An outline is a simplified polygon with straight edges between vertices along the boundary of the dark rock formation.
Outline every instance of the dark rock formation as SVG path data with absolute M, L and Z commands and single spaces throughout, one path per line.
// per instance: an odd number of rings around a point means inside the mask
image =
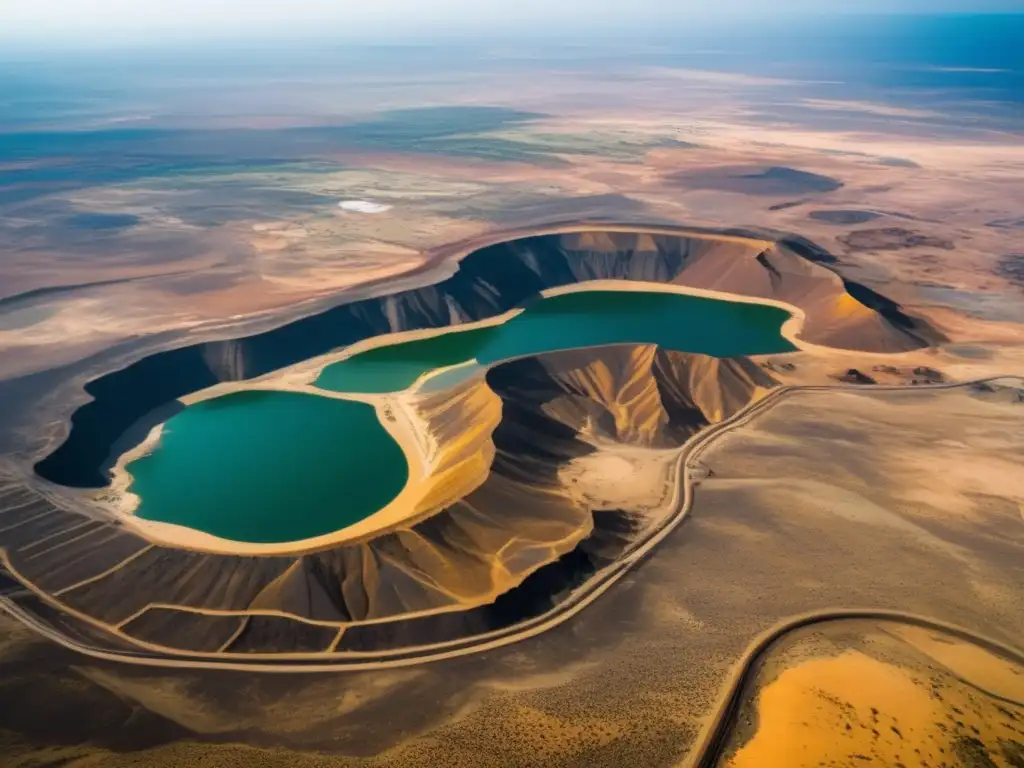
M 868 385 L 876 383 L 875 379 L 863 373 L 856 369 L 852 368 L 836 378 L 843 383 Z

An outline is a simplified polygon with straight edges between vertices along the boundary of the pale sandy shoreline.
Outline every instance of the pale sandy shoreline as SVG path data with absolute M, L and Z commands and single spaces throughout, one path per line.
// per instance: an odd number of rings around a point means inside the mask
M 437 495 L 437 467 L 443 455 L 419 437 L 428 431 L 428 426 L 412 406 L 412 393 L 350 396 L 327 392 L 303 384 L 262 382 L 254 386 L 233 386 L 190 401 L 194 403 L 235 392 L 251 390 L 285 391 L 336 399 L 364 402 L 374 407 L 380 423 L 402 450 L 408 466 L 408 478 L 401 492 L 382 509 L 359 521 L 327 534 L 290 542 L 256 543 L 226 539 L 188 527 L 141 518 L 134 514 L 140 500 L 127 489 L 133 480 L 127 466 L 156 448 L 163 425 L 155 426 L 143 443 L 120 457 L 112 472 L 113 478 L 109 492 L 116 514 L 126 526 L 153 542 L 191 550 L 221 554 L 274 555 L 316 551 L 365 539 L 402 524 L 410 524 L 435 510 L 436 501 L 426 511 L 422 507 L 429 498 Z M 460 477 L 459 495 L 466 495 L 486 479 L 484 475 Z M 489 427 L 488 434 L 498 425 L 496 420 Z

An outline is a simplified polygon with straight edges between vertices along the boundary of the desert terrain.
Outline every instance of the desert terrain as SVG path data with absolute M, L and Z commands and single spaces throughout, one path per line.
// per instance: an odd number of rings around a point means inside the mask
M 444 59 L 381 64 L 379 71 L 291 70 L 277 83 L 232 81 L 241 91 L 215 109 L 227 86 L 215 76 L 141 96 L 133 84 L 71 111 L 0 126 L 0 747 L 7 765 L 509 766 L 746 765 L 852 764 L 1017 766 L 1022 752 L 1021 648 L 1024 631 L 1024 305 L 1019 232 L 1024 202 L 1021 122 L 999 74 L 944 72 L 957 86 L 903 82 L 895 64 L 882 85 L 808 63 L 632 50 L 595 57 L 583 47 L 562 59 L 473 50 L 457 67 Z M 403 497 L 355 526 L 293 547 L 248 548 L 132 518 L 126 466 L 159 446 L 160 430 L 190 404 L 253 388 L 286 389 L 371 403 L 411 463 Z M 786 308 L 789 351 L 717 357 L 642 342 L 552 351 L 429 376 L 402 392 L 345 395 L 315 386 L 324 367 L 381 344 L 491 323 L 547 297 L 598 286 L 713 296 Z M 993 83 L 975 92 L 960 81 L 988 77 Z

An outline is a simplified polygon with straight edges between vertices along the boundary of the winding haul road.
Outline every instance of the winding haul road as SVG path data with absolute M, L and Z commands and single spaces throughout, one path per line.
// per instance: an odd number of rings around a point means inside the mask
M 742 426 L 786 398 L 799 393 L 845 391 L 865 393 L 884 391 L 925 391 L 948 390 L 1019 377 L 1009 374 L 952 383 L 911 385 L 799 385 L 779 387 L 730 418 L 705 428 L 680 448 L 672 507 L 666 521 L 619 562 L 594 574 L 559 605 L 545 613 L 514 626 L 463 640 L 375 654 L 367 653 L 324 661 L 218 661 L 215 654 L 202 658 L 148 652 L 114 651 L 91 645 L 66 635 L 21 607 L 13 600 L 24 592 L 0 593 L 0 608 L 42 636 L 73 651 L 101 660 L 165 668 L 236 670 L 251 672 L 329 672 L 379 670 L 448 659 L 506 646 L 545 632 L 571 619 L 608 590 L 685 520 L 693 507 L 696 460 L 720 436 Z M 784 620 L 758 637 L 734 666 L 732 674 L 722 687 L 718 705 L 687 762 L 700 768 L 715 765 L 728 736 L 730 722 L 742 703 L 744 691 L 756 673 L 757 663 L 766 656 L 772 645 L 789 632 L 819 623 L 845 619 L 862 619 L 895 621 L 941 631 L 972 642 L 1024 666 L 1024 652 L 960 627 L 917 615 L 882 609 L 848 609 L 836 608 L 804 614 Z M 35 591 L 37 596 L 52 603 L 45 594 Z

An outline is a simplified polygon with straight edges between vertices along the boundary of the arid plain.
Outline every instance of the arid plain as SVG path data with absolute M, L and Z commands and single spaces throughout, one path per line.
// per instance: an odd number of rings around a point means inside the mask
M 45 559 L 93 530 L 58 524 L 23 542 L 0 523 L 6 566 L 4 599 L 60 634 L 130 655 L 141 641 L 201 654 L 295 650 L 401 648 L 420 628 L 361 634 L 346 627 L 403 613 L 470 616 L 456 631 L 497 631 L 493 616 L 471 612 L 522 586 L 542 558 L 563 562 L 584 541 L 596 569 L 626 564 L 584 608 L 536 633 L 455 657 L 365 670 L 266 672 L 107 662 L 53 643 L 13 616 L 0 615 L 0 745 L 10 765 L 677 765 L 801 765 L 785 756 L 805 749 L 805 764 L 1018 765 L 1021 758 L 1024 592 L 1024 258 L 1020 244 L 1024 150 L 1015 116 L 959 92 L 866 89 L 816 76 L 621 58 L 596 70 L 588 60 L 554 64 L 497 55 L 472 75 L 428 68 L 345 78 L 345 107 L 328 108 L 323 83 L 242 93 L 218 112 L 211 104 L 222 83 L 156 97 L 163 111 L 142 115 L 131 101 L 66 127 L 44 122 L 37 130 L 90 129 L 90 139 L 44 151 L 21 133 L 4 134 L 0 218 L 0 437 L 5 513 L 18 514 L 26 486 L 55 504 L 105 504 L 104 491 L 71 491 L 35 478 L 31 468 L 65 442 L 72 413 L 89 401 L 84 385 L 163 352 L 195 345 L 227 387 L 265 374 L 255 348 L 232 342 L 340 307 L 455 280 L 440 307 L 467 323 L 456 266 L 481 254 L 530 260 L 505 241 L 532 236 L 588 279 L 624 279 L 773 299 L 805 313 L 797 350 L 721 361 L 638 344 L 559 352 L 504 363 L 449 393 L 415 392 L 381 398 L 435 438 L 422 449 L 431 478 L 452 467 L 383 538 L 355 542 L 378 555 L 338 554 L 345 597 L 327 612 L 312 596 L 309 556 L 275 564 L 258 601 L 216 607 L 199 558 L 155 560 L 126 544 L 118 562 L 145 564 L 108 591 L 98 572 L 56 585 L 60 568 Z M 296 640 L 269 619 L 258 637 L 228 611 L 302 614 L 309 631 Z M 415 586 L 388 591 L 385 567 L 351 590 L 355 560 L 388 564 Z M 467 535 L 435 562 L 441 515 Z M 607 267 L 618 258 L 678 266 L 671 275 Z M 150 605 L 201 610 L 132 626 Z M 377 333 L 415 328 L 412 299 Z M 227 595 L 262 567 L 218 571 Z M 686 513 L 664 530 L 662 516 L 686 489 Z M 33 562 L 55 585 L 24 591 Z M 632 536 L 657 543 L 641 554 L 620 543 Z M 338 207 L 339 201 L 373 201 L 377 212 Z M 113 466 L 116 434 L 95 466 Z M 849 742 L 824 737 L 850 723 Z M 101 140 L 111 118 L 125 133 Z M 670 233 L 699 232 L 680 246 Z

